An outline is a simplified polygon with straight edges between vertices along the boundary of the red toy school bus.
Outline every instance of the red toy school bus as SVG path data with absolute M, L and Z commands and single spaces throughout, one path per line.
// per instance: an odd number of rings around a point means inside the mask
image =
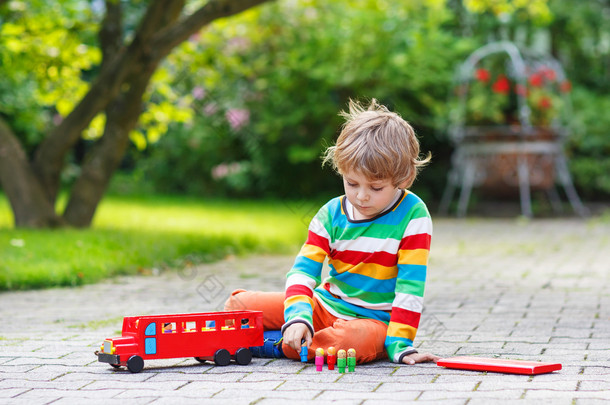
M 225 366 L 234 358 L 237 364 L 248 365 L 253 357 L 248 347 L 264 345 L 263 332 L 263 316 L 261 311 L 228 311 L 223 312 L 125 317 L 123 321 L 122 336 L 105 340 L 97 354 L 99 362 L 106 362 L 116 368 L 126 366 L 128 370 L 134 373 L 140 372 L 144 366 L 144 360 L 186 357 L 193 357 L 199 361 L 212 360 L 218 365 Z

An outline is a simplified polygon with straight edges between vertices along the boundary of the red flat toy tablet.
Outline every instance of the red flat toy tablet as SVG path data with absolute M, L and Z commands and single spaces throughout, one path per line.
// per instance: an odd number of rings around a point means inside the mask
M 534 361 L 526 361 L 502 359 L 461 356 L 459 357 L 447 358 L 439 359 L 436 365 L 450 368 L 468 370 L 497 372 L 504 373 L 532 375 L 547 373 L 554 371 L 561 370 L 562 367 L 560 363 L 546 363 Z

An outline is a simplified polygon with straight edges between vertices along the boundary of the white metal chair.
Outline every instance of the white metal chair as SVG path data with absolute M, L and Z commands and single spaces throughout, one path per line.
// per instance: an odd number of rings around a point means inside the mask
M 456 85 L 462 88 L 457 105 L 452 114 L 449 134 L 455 146 L 447 183 L 439 208 L 441 214 L 447 215 L 456 190 L 460 189 L 457 210 L 458 217 L 465 217 L 473 189 L 494 182 L 497 187 L 517 188 L 520 198 L 522 215 L 532 217 L 531 189 L 541 189 L 546 192 L 553 208 L 558 211 L 562 208 L 555 182 L 561 185 L 574 211 L 583 217 L 588 214 L 575 189 L 569 172 L 563 143 L 569 134 L 566 126 L 557 121 L 547 128 L 534 127 L 530 121 L 530 109 L 523 94 L 516 94 L 517 123 L 489 126 L 476 126 L 467 121 L 466 105 L 469 85 L 474 76 L 475 69 L 481 60 L 492 55 L 501 54 L 506 57 L 506 72 L 516 84 L 525 88 L 528 74 L 532 69 L 542 65 L 551 67 L 559 80 L 565 80 L 565 74 L 559 62 L 551 57 L 531 54 L 520 50 L 511 42 L 504 41 L 487 44 L 475 51 L 459 68 L 456 75 Z M 500 179 L 492 175 L 503 156 L 503 163 L 513 166 Z M 569 117 L 570 110 L 569 97 L 563 94 L 564 118 Z

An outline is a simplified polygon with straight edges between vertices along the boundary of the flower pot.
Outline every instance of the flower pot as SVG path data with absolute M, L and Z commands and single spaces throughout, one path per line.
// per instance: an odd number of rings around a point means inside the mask
M 494 126 L 489 127 L 468 127 L 463 141 L 466 146 L 471 145 L 475 151 L 480 151 L 476 153 L 477 165 L 477 188 L 485 194 L 495 197 L 511 197 L 519 194 L 519 188 L 522 180 L 519 175 L 519 170 L 526 170 L 530 190 L 549 190 L 554 187 L 556 174 L 555 170 L 554 157 L 560 147 L 560 135 L 557 131 L 543 127 L 536 127 L 525 131 L 519 126 Z

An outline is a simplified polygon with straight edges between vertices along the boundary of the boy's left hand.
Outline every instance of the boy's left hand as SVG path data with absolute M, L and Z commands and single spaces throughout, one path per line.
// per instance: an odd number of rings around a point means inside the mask
M 412 365 L 418 363 L 428 362 L 432 362 L 436 363 L 441 357 L 428 353 L 412 353 L 412 354 L 404 356 L 402 360 L 404 364 Z

